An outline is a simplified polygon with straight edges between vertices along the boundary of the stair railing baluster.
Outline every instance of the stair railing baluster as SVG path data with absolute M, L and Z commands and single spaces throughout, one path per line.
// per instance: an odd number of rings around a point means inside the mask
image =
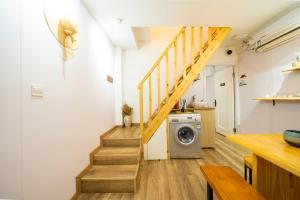
M 160 111 L 161 103 L 161 98 L 160 94 L 161 96 L 160 91 L 160 64 L 158 64 L 157 69 L 157 88 L 158 96 L 157 94 L 158 100 L 158 111 Z
M 140 129 L 142 137 L 143 138 L 144 125 L 144 121 L 143 116 L 144 118 L 143 105 L 143 87 L 139 87 L 139 96 L 140 100 L 139 98 L 140 102 Z
M 169 68 L 168 57 L 168 53 L 167 51 L 165 56 L 166 68 L 166 99 L 169 99 Z
M 203 28 L 201 27 L 199 27 L 199 55 L 201 56 L 203 52 Z
M 177 41 L 175 41 L 174 44 L 174 76 L 175 90 L 173 91 L 176 91 L 177 87 L 178 80 L 177 75 Z
M 186 75 L 186 44 L 185 31 L 183 31 L 182 36 L 182 55 L 183 53 L 182 57 L 183 67 L 184 68 L 183 75 L 183 79 L 185 79 Z
M 195 53 L 194 52 L 194 28 L 192 25 L 191 30 L 191 64 L 194 64 Z
M 152 120 L 152 83 L 151 74 L 149 77 L 149 124 Z
M 212 27 L 208 27 L 208 44 L 209 46 L 212 40 Z

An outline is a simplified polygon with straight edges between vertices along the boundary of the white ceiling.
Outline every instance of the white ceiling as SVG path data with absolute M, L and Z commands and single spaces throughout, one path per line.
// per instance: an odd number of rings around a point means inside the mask
M 146 40 L 149 33 L 148 29 L 137 27 L 178 26 L 188 25 L 203 26 L 229 26 L 233 28 L 232 35 L 241 34 L 251 34 L 266 23 L 279 14 L 294 7 L 297 3 L 291 1 L 275 0 L 186 0 L 82 0 L 89 11 L 92 14 L 114 45 L 119 46 L 124 49 L 130 49 L 137 48 L 138 44 L 138 40 Z M 121 23 L 118 22 L 118 18 L 122 19 Z

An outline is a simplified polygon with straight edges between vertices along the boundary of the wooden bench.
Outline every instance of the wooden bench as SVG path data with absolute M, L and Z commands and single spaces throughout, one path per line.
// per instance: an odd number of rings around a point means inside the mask
M 214 191 L 219 200 L 265 200 L 265 198 L 255 189 L 249 184 L 238 174 L 229 167 L 227 166 L 214 166 L 207 165 L 203 166 L 200 166 L 201 171 L 207 180 L 207 200 L 213 200 L 213 193 Z
M 253 185 L 252 184 L 252 169 L 253 157 L 252 155 L 248 155 L 244 157 L 244 177 L 246 181 L 249 181 L 249 184 Z M 248 178 L 249 176 L 249 180 Z

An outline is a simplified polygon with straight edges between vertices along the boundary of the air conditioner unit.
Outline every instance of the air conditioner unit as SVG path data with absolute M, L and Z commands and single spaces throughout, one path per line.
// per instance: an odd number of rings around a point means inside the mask
M 250 48 L 256 51 L 257 52 L 264 52 L 272 49 L 286 43 L 299 37 L 300 37 L 300 7 L 298 7 L 287 14 L 281 17 L 273 23 L 268 26 L 253 36 L 251 41 L 253 41 L 249 43 Z

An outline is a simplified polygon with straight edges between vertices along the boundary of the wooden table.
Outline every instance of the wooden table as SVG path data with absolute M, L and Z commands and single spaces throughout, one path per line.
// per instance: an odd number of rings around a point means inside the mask
M 257 188 L 267 199 L 274 200 L 280 200 L 284 199 L 289 200 L 296 200 L 300 199 L 300 148 L 292 147 L 284 141 L 282 134 L 238 134 L 226 136 L 228 140 L 250 150 L 253 154 L 253 171 L 252 175 L 253 181 L 253 186 Z

